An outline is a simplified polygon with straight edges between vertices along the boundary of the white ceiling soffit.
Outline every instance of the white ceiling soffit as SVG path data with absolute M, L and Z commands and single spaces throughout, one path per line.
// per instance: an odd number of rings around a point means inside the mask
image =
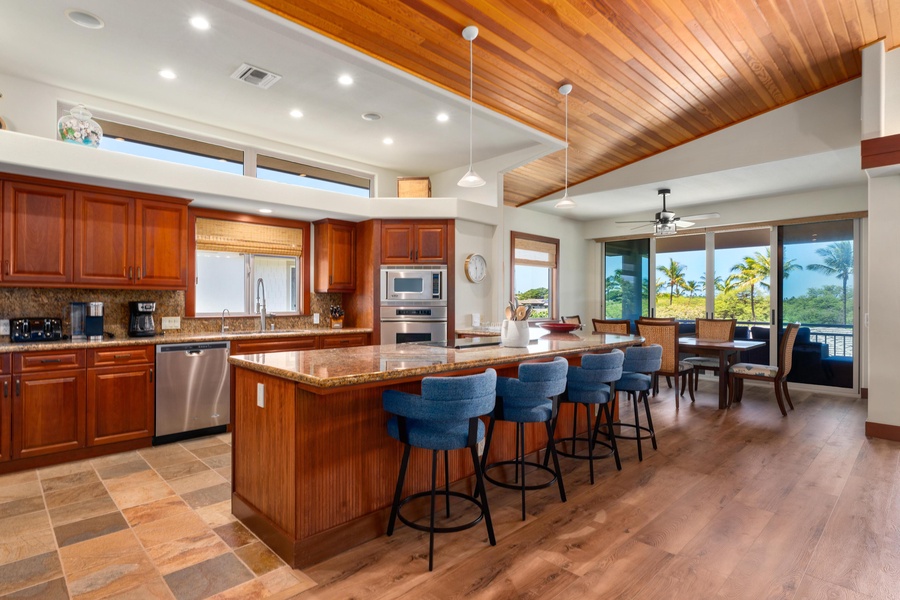
M 468 161 L 468 101 L 253 6 L 237 0 L 155 0 L 151 3 L 116 0 L 79 0 L 74 6 L 99 16 L 106 24 L 102 29 L 87 29 L 73 24 L 65 15 L 73 0 L 41 0 L 37 2 L 6 2 L 0 20 L 0 70 L 10 75 L 268 139 L 411 175 L 424 175 L 464 166 Z M 542 144 L 557 150 L 558 140 L 475 105 L 474 152 L 475 162 Z M 245 62 L 284 77 L 269 90 L 252 87 L 229 76 Z M 187 21 L 199 13 L 212 23 L 208 31 L 194 30 Z M 165 81 L 157 73 L 164 68 L 174 70 L 178 79 Z M 351 75 L 355 83 L 346 87 L 336 81 L 341 74 Z M 371 111 L 383 115 L 379 121 L 366 121 L 360 116 Z M 296 120 L 288 114 L 298 108 L 305 116 Z M 438 112 L 450 116 L 446 123 L 436 121 Z M 395 141 L 391 146 L 382 143 L 387 136 Z

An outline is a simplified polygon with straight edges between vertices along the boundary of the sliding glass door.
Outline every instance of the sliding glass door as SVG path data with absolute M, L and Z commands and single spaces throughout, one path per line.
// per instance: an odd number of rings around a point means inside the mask
M 650 239 L 639 239 L 605 243 L 605 284 L 604 288 L 605 318 L 635 320 L 649 313 L 649 283 Z
M 793 352 L 792 370 L 788 377 L 789 381 L 849 388 L 854 386 L 854 351 L 855 281 L 854 222 L 850 220 L 784 226 L 779 228 L 779 244 L 783 256 L 779 273 L 782 291 L 778 314 L 782 327 L 787 323 L 797 322 L 801 325 Z
M 660 237 L 656 239 L 656 308 L 654 317 L 672 317 L 680 321 L 690 321 L 704 317 L 707 312 L 705 286 L 706 281 L 705 234 Z

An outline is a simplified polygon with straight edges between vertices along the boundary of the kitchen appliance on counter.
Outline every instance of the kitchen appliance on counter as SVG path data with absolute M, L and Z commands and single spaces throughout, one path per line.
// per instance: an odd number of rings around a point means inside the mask
M 12 342 L 57 341 L 63 339 L 62 324 L 62 320 L 57 318 L 19 318 L 10 320 L 10 337 Z
M 446 265 L 432 266 L 409 265 L 405 266 L 386 266 L 382 265 L 380 279 L 382 304 L 416 304 L 420 302 L 446 304 L 447 270 Z
M 157 445 L 202 436 L 225 432 L 230 420 L 230 375 L 228 365 L 230 342 L 225 341 L 202 343 L 162 344 L 156 345 L 156 424 L 153 444 Z
M 104 307 L 102 302 L 88 302 L 87 309 L 85 317 L 84 332 L 88 341 L 94 342 L 103 340 L 104 330 Z
M 155 302 L 143 301 L 129 302 L 130 316 L 128 333 L 129 337 L 150 337 L 156 335 L 155 326 L 153 315 L 155 311 L 156 306 Z
M 86 340 L 85 326 L 87 311 L 87 303 L 83 302 L 72 302 L 70 305 L 69 317 L 70 325 L 70 339 L 76 341 L 82 341 Z

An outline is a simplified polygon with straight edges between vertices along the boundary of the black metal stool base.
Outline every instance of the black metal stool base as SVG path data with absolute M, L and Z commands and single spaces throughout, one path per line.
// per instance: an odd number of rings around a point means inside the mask
M 600 459 L 606 458 L 614 456 L 615 451 L 611 443 L 597 440 L 594 440 L 594 446 L 602 446 L 610 451 L 603 454 L 595 454 L 592 456 L 589 454 L 579 454 L 560 449 L 560 445 L 565 446 L 564 442 L 570 442 L 574 451 L 575 442 L 583 442 L 589 446 L 592 440 L 587 437 L 567 437 L 565 438 L 559 438 L 555 440 L 557 447 L 557 453 L 561 456 L 583 460 Z M 622 436 L 616 436 L 618 439 Z
M 489 464 L 484 467 L 483 475 L 485 479 L 494 485 L 508 489 L 521 490 L 523 487 L 519 482 L 502 482 L 492 477 L 489 473 L 491 469 L 511 465 L 516 467 L 515 471 L 517 477 L 522 464 L 528 467 L 532 467 L 550 474 L 552 478 L 545 482 L 537 484 L 528 484 L 524 486 L 525 490 L 535 490 L 547 488 L 555 484 L 557 480 L 557 475 L 555 471 L 547 466 L 533 461 L 507 460 Z
M 653 425 L 649 404 L 649 398 L 648 391 L 642 391 L 639 393 L 629 391 L 628 394 L 632 398 L 634 418 L 635 423 L 619 422 L 613 423 L 613 426 L 632 428 L 634 431 L 634 435 L 616 435 L 618 439 L 637 440 L 638 457 L 641 462 L 643 458 L 641 440 L 650 439 L 653 449 L 657 450 L 657 442 Z M 638 409 L 638 402 L 643 399 L 647 422 L 646 426 L 640 424 L 640 417 Z
M 432 529 L 436 533 L 452 533 L 462 531 L 478 525 L 483 519 L 485 514 L 483 505 L 478 499 L 470 495 L 459 492 L 451 491 L 449 492 L 441 490 L 435 492 L 435 497 L 439 498 L 443 496 L 445 502 L 449 502 L 450 496 L 462 499 L 477 507 L 479 511 L 478 515 L 471 521 L 460 525 L 449 527 L 442 527 L 436 526 Z M 428 532 L 432 531 L 430 526 L 420 524 L 405 517 L 402 513 L 402 508 L 409 502 L 422 498 L 431 498 L 431 491 L 425 491 L 408 496 L 401 501 L 398 507 L 397 517 L 402 523 L 411 528 L 419 531 Z

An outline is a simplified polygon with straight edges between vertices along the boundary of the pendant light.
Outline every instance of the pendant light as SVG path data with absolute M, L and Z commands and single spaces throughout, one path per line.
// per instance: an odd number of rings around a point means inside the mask
M 473 72 L 473 41 L 478 35 L 479 31 L 477 27 L 473 25 L 465 28 L 462 32 L 463 38 L 469 41 L 470 57 L 470 99 L 469 106 L 470 110 L 469 121 L 469 168 L 465 175 L 458 181 L 458 186 L 463 187 L 479 187 L 485 185 L 485 180 L 476 173 L 473 168 Z
M 564 196 L 555 204 L 555 208 L 562 209 L 570 209 L 576 206 L 575 202 L 568 197 L 568 152 L 569 148 L 568 137 L 568 95 L 573 89 L 571 84 L 564 84 L 559 89 L 559 91 L 565 98 L 565 181 Z

